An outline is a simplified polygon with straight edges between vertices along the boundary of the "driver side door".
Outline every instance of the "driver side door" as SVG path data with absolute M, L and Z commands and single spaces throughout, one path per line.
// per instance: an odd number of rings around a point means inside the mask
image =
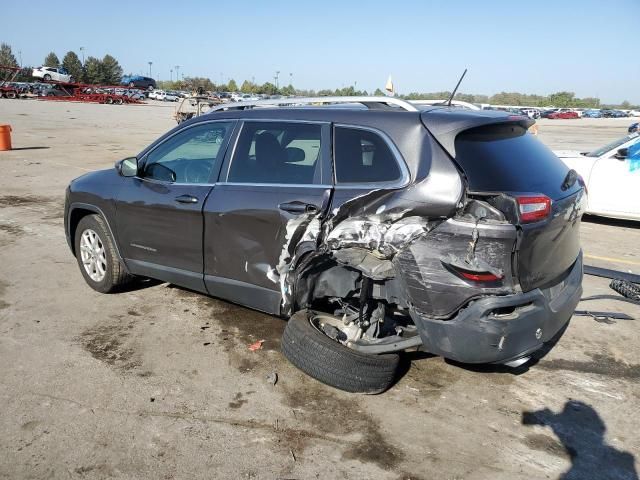
M 126 178 L 124 186 L 119 190 L 116 202 L 116 235 L 125 262 L 132 273 L 170 282 L 198 291 L 205 291 L 203 279 L 203 221 L 202 208 L 215 183 L 235 122 L 231 121 L 211 121 L 192 125 L 162 139 L 138 160 L 139 169 L 136 177 Z

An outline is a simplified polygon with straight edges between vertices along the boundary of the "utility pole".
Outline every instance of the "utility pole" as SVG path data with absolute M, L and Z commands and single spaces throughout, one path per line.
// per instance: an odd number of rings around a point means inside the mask
M 151 68 L 153 63 L 152 61 L 148 61 L 149 69 L 149 77 L 153 79 L 152 74 Z
M 173 82 L 173 78 L 172 73 L 173 75 L 173 69 L 170 69 L 170 81 Z
M 79 48 L 82 55 L 82 64 L 84 67 L 85 62 L 85 58 L 84 53 L 85 48 L 82 46 Z
M 276 71 L 275 76 L 274 75 L 276 89 L 280 88 L 279 87 L 279 82 L 278 82 L 280 71 Z
M 174 66 L 176 73 L 176 81 L 178 81 L 179 77 L 179 73 L 180 65 L 175 65 L 175 68 Z
M 19 59 L 19 63 L 21 69 L 22 67 L 22 57 L 21 53 L 22 54 L 21 50 L 18 51 Z

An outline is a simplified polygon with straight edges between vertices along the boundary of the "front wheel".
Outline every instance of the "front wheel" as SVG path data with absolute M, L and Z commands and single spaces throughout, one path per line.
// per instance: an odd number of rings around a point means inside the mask
M 69 83 L 75 83 L 75 81 L 74 77 L 70 77 L 69 79 Z
M 309 310 L 303 310 L 293 314 L 288 321 L 282 337 L 282 350 L 287 359 L 302 371 L 323 383 L 348 392 L 372 394 L 380 393 L 388 389 L 394 382 L 398 374 L 399 366 L 399 354 L 383 354 L 377 355 L 361 353 L 347 347 L 323 333 L 321 325 L 326 314 Z
M 83 276 L 88 285 L 95 290 L 102 293 L 110 293 L 129 282 L 132 278 L 125 270 L 119 260 L 113 239 L 110 234 L 103 218 L 98 215 L 88 215 L 81 219 L 76 229 L 74 242 L 77 261 Z
M 51 76 L 49 74 L 45 74 L 47 75 L 44 75 L 43 79 L 46 81 L 51 81 Z

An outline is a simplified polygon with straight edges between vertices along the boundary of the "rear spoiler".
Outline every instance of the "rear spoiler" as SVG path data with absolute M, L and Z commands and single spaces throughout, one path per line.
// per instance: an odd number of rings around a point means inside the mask
M 479 111 L 464 110 L 459 108 L 444 108 L 440 107 L 424 111 L 420 114 L 422 122 L 429 131 L 446 151 L 454 158 L 456 157 L 455 148 L 455 140 L 458 134 L 466 130 L 482 126 L 496 124 L 515 123 L 527 129 L 536 122 L 527 116 L 510 114 L 506 112 L 489 110 Z

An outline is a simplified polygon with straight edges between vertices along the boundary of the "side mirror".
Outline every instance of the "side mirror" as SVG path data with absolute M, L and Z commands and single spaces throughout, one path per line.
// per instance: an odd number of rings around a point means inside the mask
M 130 157 L 116 162 L 115 168 L 121 176 L 126 177 L 133 177 L 137 175 L 138 171 L 138 162 L 136 157 Z
M 288 147 L 284 150 L 287 158 L 286 161 L 289 163 L 294 163 L 301 162 L 305 160 L 305 153 L 302 149 L 295 147 Z
M 628 156 L 628 148 L 619 148 L 614 156 L 614 158 L 615 158 L 619 160 L 625 160 Z
M 177 177 L 175 172 L 169 168 L 162 164 L 158 163 L 153 163 L 145 168 L 145 176 L 153 179 L 172 183 L 175 182 Z

